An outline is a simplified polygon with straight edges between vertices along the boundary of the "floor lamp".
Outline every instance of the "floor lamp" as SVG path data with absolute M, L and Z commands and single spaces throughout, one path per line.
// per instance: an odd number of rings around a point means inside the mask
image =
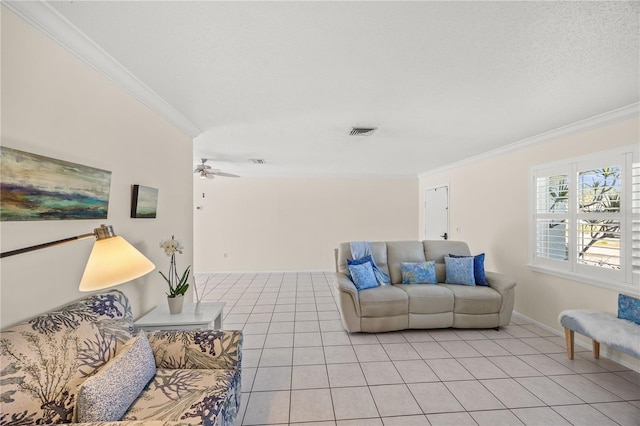
M 156 267 L 153 263 L 123 238 L 114 233 L 112 226 L 108 225 L 102 225 L 93 232 L 37 245 L 0 253 L 0 258 L 6 257 L 41 249 L 79 240 L 95 237 L 96 240 L 86 265 L 79 287 L 79 291 L 92 291 L 110 287 L 136 279 L 152 271 Z

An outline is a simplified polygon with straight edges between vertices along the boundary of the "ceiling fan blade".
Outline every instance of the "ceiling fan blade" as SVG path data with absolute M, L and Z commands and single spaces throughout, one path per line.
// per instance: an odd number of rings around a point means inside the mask
M 218 176 L 227 177 L 238 178 L 241 176 L 233 174 L 219 171 L 213 172 L 214 175 Z
M 224 172 L 219 169 L 214 168 L 210 165 L 204 164 L 209 160 L 205 158 L 201 158 L 202 162 L 201 164 L 197 164 L 194 170 L 194 173 L 199 175 L 202 178 L 212 179 L 216 176 L 237 178 L 241 176 Z

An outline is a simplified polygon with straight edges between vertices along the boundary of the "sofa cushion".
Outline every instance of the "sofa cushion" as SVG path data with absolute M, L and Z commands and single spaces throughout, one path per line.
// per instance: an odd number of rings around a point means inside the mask
M 141 332 L 128 341 L 120 353 L 99 370 L 96 374 L 88 378 L 79 388 L 76 409 L 77 418 L 78 422 L 116 421 L 121 419 L 131 405 L 138 397 L 149 381 L 154 377 L 156 369 L 154 356 L 145 333 Z
M 418 241 L 395 241 L 387 243 L 387 253 L 389 272 L 392 284 L 400 284 L 402 281 L 401 262 L 425 262 L 425 258 L 423 245 Z
M 402 284 L 437 284 L 435 269 L 435 261 L 426 261 L 424 262 L 401 262 Z
M 412 284 L 410 285 L 397 285 L 397 287 L 407 293 L 409 300 L 409 313 L 416 314 L 430 314 L 448 312 L 453 312 L 454 306 L 454 296 L 453 292 L 441 285 L 426 285 Z
M 121 420 L 128 421 L 162 420 L 166 422 L 175 422 L 210 425 L 232 425 L 237 412 L 237 403 L 240 391 L 240 370 L 171 369 L 164 369 L 158 368 L 154 378 L 147 386 L 140 397 L 133 404 Z M 225 418 L 215 418 L 222 412 Z
M 481 253 L 481 254 L 473 256 L 474 262 L 473 266 L 474 268 L 474 272 L 475 284 L 481 286 L 490 286 L 486 279 L 485 266 L 484 268 L 485 253 Z M 450 254 L 449 257 L 455 258 L 464 257 L 468 257 L 454 254 Z
M 387 251 L 387 246 L 386 242 L 371 242 L 370 245 L 371 250 L 373 259 L 378 268 L 385 272 L 388 276 L 389 273 Z
M 440 284 L 439 286 L 445 287 L 453 292 L 455 300 L 454 307 L 454 313 L 471 314 L 481 314 L 498 313 L 502 302 L 502 298 L 499 292 L 489 287 L 479 286 L 469 286 L 446 284 Z
M 235 330 L 158 330 L 146 333 L 154 353 L 157 368 L 174 369 L 234 369 L 239 368 L 241 361 L 241 351 L 243 336 L 241 331 Z
M 359 291 L 362 290 L 377 287 L 378 283 L 375 276 L 371 262 L 369 261 L 363 263 L 357 264 L 350 264 L 348 267 L 352 280 L 354 284 Z
M 17 416 L 25 423 L 59 423 L 72 421 L 78 386 L 116 355 L 132 336 L 133 328 L 132 315 L 128 300 L 120 291 L 112 290 L 101 294 L 95 294 L 51 312 L 43 314 L 4 330 L 0 335 L 0 364 L 2 368 L 2 413 L 9 419 Z
M 408 298 L 407 293 L 394 286 L 381 286 L 375 288 L 363 290 L 358 293 L 362 317 L 383 317 L 401 315 L 407 315 L 408 311 Z
M 437 263 L 436 261 L 435 265 L 436 277 L 438 283 L 445 283 L 446 277 L 446 267 L 444 263 Z
M 437 263 L 444 263 L 444 257 L 453 254 L 467 256 L 471 255 L 468 245 L 464 242 L 460 241 L 444 240 L 426 240 L 422 242 L 424 249 L 426 260 L 433 260 Z
M 475 286 L 474 267 L 474 259 L 471 257 L 466 257 L 454 258 L 446 256 L 444 257 L 446 269 L 446 274 L 445 283 L 450 284 L 458 284 L 462 285 Z

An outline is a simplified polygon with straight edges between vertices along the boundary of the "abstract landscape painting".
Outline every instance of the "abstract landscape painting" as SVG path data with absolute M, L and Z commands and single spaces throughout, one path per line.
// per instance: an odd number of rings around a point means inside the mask
M 133 185 L 132 194 L 132 199 L 131 218 L 156 218 L 158 194 L 158 189 L 140 185 Z
M 107 219 L 111 172 L 95 168 L 38 155 L 0 146 L 0 221 L 74 220 L 79 219 Z

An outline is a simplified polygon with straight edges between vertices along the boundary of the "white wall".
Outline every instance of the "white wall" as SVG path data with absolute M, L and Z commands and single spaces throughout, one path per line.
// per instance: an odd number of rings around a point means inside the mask
M 183 240 L 187 252 L 179 258 L 179 267 L 185 267 L 192 262 L 192 140 L 83 62 L 2 7 L 2 145 L 55 158 L 112 171 L 109 212 L 107 221 L 85 220 L 21 222 L 0 222 L 2 252 L 9 250 L 90 232 L 105 221 L 152 260 L 159 268 L 168 269 L 168 260 L 159 247 L 159 241 L 174 234 Z M 78 290 L 78 284 L 93 243 L 89 239 L 65 245 L 2 259 L 0 276 L 1 322 L 2 327 L 54 308 L 83 296 Z M 159 303 L 167 303 L 164 296 L 165 284 L 156 270 L 145 277 L 118 287 L 130 297 L 135 318 Z M 159 188 L 158 219 L 129 219 L 131 184 L 140 184 Z
M 418 234 L 417 179 L 281 178 L 253 178 L 243 177 L 239 179 L 219 178 L 211 180 L 194 178 L 194 202 L 202 210 L 196 210 L 194 224 L 195 266 L 196 272 L 226 271 L 334 270 L 333 250 L 340 242 L 355 240 L 414 240 Z
M 424 205 L 424 189 L 445 182 L 450 182 L 450 223 L 451 239 L 468 241 L 473 253 L 486 252 L 487 269 L 502 272 L 515 277 L 517 281 L 515 310 L 547 326 L 560 330 L 557 318 L 560 311 L 567 309 L 591 309 L 617 313 L 617 292 L 586 284 L 531 271 L 528 267 L 528 213 L 529 197 L 528 190 L 529 168 L 536 165 L 640 142 L 638 118 L 612 124 L 523 148 L 510 153 L 474 162 L 463 166 L 420 177 L 420 206 Z M 420 207 L 420 230 L 424 229 L 424 208 Z M 603 353 L 607 354 L 609 350 L 603 347 Z

